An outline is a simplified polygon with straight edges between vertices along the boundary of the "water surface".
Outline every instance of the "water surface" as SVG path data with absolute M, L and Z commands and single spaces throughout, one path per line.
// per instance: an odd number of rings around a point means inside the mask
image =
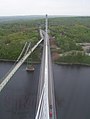
M 90 119 L 90 67 L 77 66 L 73 65 L 75 66 L 66 66 L 54 65 L 54 74 L 55 90 L 56 101 L 57 113 L 57 118 L 60 119 Z
M 31 73 L 29 73 L 25 70 L 26 66 L 25 64 L 24 64 L 11 79 L 7 85 L 5 87 L 0 94 L 0 119 L 34 119 L 35 113 L 36 109 L 35 111 L 36 103 L 37 91 L 39 75 L 39 67 L 41 66 L 37 65 L 35 67 L 35 71 Z M 7 71 L 9 70 L 12 65 L 13 64 L 7 63 L 8 64 L 4 63 L 0 63 L 0 76 L 3 76 L 6 72 Z
M 66 66 L 58 65 L 54 64 L 53 67 L 54 77 L 55 89 L 56 107 L 57 119 L 90 119 L 90 67 L 78 66 Z M 25 72 L 27 71 L 25 70 L 26 66 L 25 63 L 17 72 L 8 83 L 0 94 L 0 119 L 34 119 L 35 117 L 35 111 L 37 94 L 38 82 L 40 69 L 40 65 L 35 65 L 35 71 L 32 73 Z M 13 64 L 11 63 L 0 62 L 0 78 L 4 76 L 5 74 L 10 68 Z

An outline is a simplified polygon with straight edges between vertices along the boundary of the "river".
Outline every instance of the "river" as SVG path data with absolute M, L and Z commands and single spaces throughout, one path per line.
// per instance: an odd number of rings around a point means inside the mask
M 90 67 L 80 66 L 73 65 L 73 66 L 58 65 L 54 64 L 53 66 L 54 78 L 55 89 L 56 109 L 57 119 L 90 119 Z M 32 73 L 30 73 L 26 72 L 25 67 L 26 69 L 26 64 L 24 64 L 16 73 L 5 87 L 1 93 L 0 94 L 0 119 L 34 119 L 35 115 L 35 109 L 37 93 L 38 82 L 40 69 L 40 65 L 35 65 L 35 71 Z M 3 62 L 0 62 L 0 80 L 10 68 L 13 64 L 8 62 L 7 63 Z

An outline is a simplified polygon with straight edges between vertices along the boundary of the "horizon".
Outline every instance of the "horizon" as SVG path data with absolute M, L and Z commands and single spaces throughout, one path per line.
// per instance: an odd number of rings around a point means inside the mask
M 44 17 L 47 15 L 45 14 L 46 15 L 40 14 L 41 15 L 37 14 L 39 15 L 32 14 L 34 15 L 30 14 L 32 15 L 28 15 L 24 14 L 26 15 L 4 15 L 0 16 L 1 17 L 31 17 L 29 16 L 38 17 L 40 16 L 41 18 L 41 16 Z M 53 16 L 60 17 L 90 17 L 90 15 L 48 15 L 47 13 L 48 17 L 55 17 Z

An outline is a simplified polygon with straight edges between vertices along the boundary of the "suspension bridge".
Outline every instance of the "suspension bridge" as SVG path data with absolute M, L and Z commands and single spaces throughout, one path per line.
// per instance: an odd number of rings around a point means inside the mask
M 36 108 L 35 119 L 56 119 L 56 110 L 55 103 L 54 86 L 53 78 L 52 65 L 51 56 L 49 40 L 48 29 L 48 19 L 46 14 L 46 16 L 45 29 L 46 27 L 45 31 L 44 31 L 40 29 L 40 32 L 41 40 L 37 42 L 35 46 L 29 50 L 28 51 L 30 44 L 28 46 L 24 55 L 20 60 L 20 58 L 22 54 L 21 52 L 19 59 L 18 57 L 18 59 L 16 64 L 15 65 L 10 71 L 3 79 L 3 80 L 0 84 L 0 92 L 1 92 L 10 80 L 13 75 L 15 75 L 16 72 L 21 66 L 25 61 L 38 46 L 42 41 L 44 42 L 43 45 L 43 53 L 42 55 L 41 66 L 39 80 L 38 88 L 37 99 Z M 25 45 L 26 47 L 26 44 Z

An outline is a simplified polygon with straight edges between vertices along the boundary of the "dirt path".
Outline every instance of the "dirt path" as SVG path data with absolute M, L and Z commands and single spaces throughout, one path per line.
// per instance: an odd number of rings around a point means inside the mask
M 60 56 L 58 52 L 57 51 L 58 48 L 56 44 L 55 38 L 51 37 L 50 38 L 50 44 L 52 51 L 51 49 L 52 53 L 52 60 L 54 61 L 60 58 Z

